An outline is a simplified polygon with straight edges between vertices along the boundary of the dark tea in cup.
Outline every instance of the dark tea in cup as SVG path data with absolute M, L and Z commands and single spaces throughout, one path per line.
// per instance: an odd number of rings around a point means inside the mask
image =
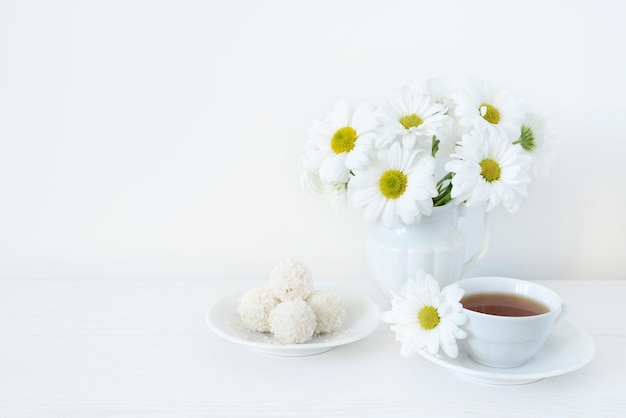
M 514 317 L 540 315 L 548 312 L 550 310 L 543 303 L 522 295 L 492 292 L 487 293 L 479 293 L 464 296 L 460 301 L 464 308 L 477 312 L 493 315 Z

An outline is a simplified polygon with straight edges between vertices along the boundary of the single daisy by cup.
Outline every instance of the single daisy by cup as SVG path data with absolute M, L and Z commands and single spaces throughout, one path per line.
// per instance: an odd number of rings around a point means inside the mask
M 534 176 L 539 177 L 546 177 L 549 173 L 551 167 L 554 161 L 553 149 L 551 143 L 549 129 L 545 118 L 533 113 L 529 113 L 521 127 L 519 139 L 513 143 L 519 143 L 522 148 L 532 159 L 532 166 L 531 170 Z
M 447 109 L 442 103 L 438 103 L 429 96 L 421 93 L 414 89 L 406 89 L 401 96 L 391 101 L 377 110 L 377 119 L 380 125 L 380 131 L 374 140 L 376 148 L 384 148 L 396 141 L 400 141 L 406 149 L 418 147 L 430 152 L 432 142 L 432 136 L 437 134 L 441 129 L 449 126 L 451 122 L 449 117 L 446 113 Z
M 347 183 L 352 169 L 360 168 L 368 162 L 368 154 L 372 145 L 371 135 L 376 125 L 376 121 L 373 115 L 373 109 L 367 102 L 361 105 L 351 114 L 346 101 L 339 101 L 328 115 L 325 121 L 315 121 L 309 131 L 309 149 L 303 161 L 303 168 L 308 171 L 318 171 L 320 181 L 325 184 Z
M 435 160 L 432 156 L 422 150 L 407 150 L 398 143 L 393 143 L 389 149 L 380 150 L 376 155 L 373 161 L 364 169 L 354 171 L 354 176 L 349 183 L 352 190 L 351 202 L 355 208 L 364 208 L 364 217 L 367 222 L 374 222 L 381 221 L 384 226 L 390 228 L 399 220 L 406 224 L 411 224 L 419 219 L 421 215 L 431 215 L 433 204 L 432 198 L 437 195 L 434 177 Z
M 513 141 L 519 137 L 520 128 L 525 117 L 524 105 L 520 98 L 507 91 L 495 91 L 491 85 L 485 81 L 471 80 L 453 95 L 456 103 L 455 112 L 461 125 L 469 128 L 489 126 L 502 131 Z
M 446 171 L 453 172 L 451 197 L 459 202 L 464 202 L 469 207 L 475 206 L 487 202 L 486 210 L 491 211 L 494 207 L 501 205 L 511 213 L 515 213 L 519 208 L 523 200 L 527 195 L 527 187 L 531 180 L 528 174 L 531 161 L 529 156 L 524 153 L 520 145 L 513 144 L 501 133 L 492 129 L 485 128 L 481 130 L 475 129 L 468 134 L 464 135 L 455 149 L 454 159 L 445 164 Z
M 465 338 L 468 334 L 460 328 L 468 319 L 462 312 L 463 308 L 460 301 L 465 291 L 453 283 L 440 291 L 438 282 L 430 275 L 420 270 L 415 277 L 406 282 L 399 296 L 394 294 L 391 303 L 391 310 L 383 313 L 381 319 L 385 322 L 392 324 L 391 329 L 396 335 L 396 340 L 402 343 L 401 350 L 401 355 L 407 357 L 412 355 L 421 350 L 425 350 L 434 355 L 438 354 L 440 347 L 450 358 L 456 358 L 458 354 L 458 348 L 456 340 Z

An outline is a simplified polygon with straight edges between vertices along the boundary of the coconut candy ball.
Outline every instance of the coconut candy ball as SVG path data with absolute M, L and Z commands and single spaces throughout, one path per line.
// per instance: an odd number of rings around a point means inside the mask
M 303 343 L 311 339 L 314 333 L 317 324 L 316 317 L 311 307 L 304 300 L 289 300 L 278 304 L 271 313 L 269 318 L 270 330 L 274 335 L 278 341 L 284 344 L 296 344 Z
M 260 332 L 268 332 L 270 328 L 269 325 L 269 315 L 279 302 L 274 296 L 272 291 L 268 288 L 261 288 L 248 291 L 240 298 L 239 305 L 237 310 L 240 316 L 242 322 L 247 329 Z
M 290 259 L 287 259 L 280 262 L 271 272 L 269 280 L 269 286 L 273 293 L 281 302 L 300 299 L 305 300 L 313 291 L 313 280 L 310 270 L 305 265 L 298 261 Z
M 340 327 L 345 315 L 345 310 L 341 305 L 341 301 L 338 295 L 327 289 L 320 289 L 314 291 L 307 300 L 308 305 L 311 307 L 316 317 L 316 325 L 315 334 L 329 333 Z

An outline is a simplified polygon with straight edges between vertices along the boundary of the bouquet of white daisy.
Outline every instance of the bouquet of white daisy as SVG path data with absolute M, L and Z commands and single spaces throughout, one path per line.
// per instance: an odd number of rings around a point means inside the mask
M 519 97 L 507 91 L 495 91 L 488 82 L 471 80 L 461 87 L 446 89 L 439 81 L 431 80 L 424 89 L 411 85 L 404 88 L 397 97 L 380 106 L 363 103 L 353 110 L 343 101 L 338 102 L 325 120 L 314 122 L 309 132 L 306 152 L 301 161 L 303 186 L 323 195 L 337 207 L 348 199 L 355 208 L 363 208 L 365 220 L 391 227 L 399 222 L 410 225 L 431 214 L 434 207 L 446 205 L 452 202 L 470 207 L 486 204 L 486 212 L 500 205 L 513 214 L 527 195 L 527 188 L 533 178 L 548 175 L 552 154 L 544 118 L 528 111 Z

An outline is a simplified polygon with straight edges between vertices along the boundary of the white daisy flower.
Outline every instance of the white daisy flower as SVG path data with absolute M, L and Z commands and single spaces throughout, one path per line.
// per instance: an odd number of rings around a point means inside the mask
M 452 103 L 451 99 L 448 96 L 448 92 L 444 85 L 442 79 L 432 78 L 426 81 L 425 87 L 422 87 L 421 83 L 414 81 L 407 82 L 403 88 L 403 92 L 416 95 L 427 95 L 435 102 L 443 105 L 448 108 Z
M 322 183 L 326 184 L 347 183 L 351 169 L 359 168 L 368 163 L 368 153 L 371 147 L 371 135 L 376 125 L 372 107 L 366 103 L 362 104 L 351 114 L 345 101 L 340 101 L 335 106 L 333 111 L 329 113 L 325 121 L 315 121 L 309 132 L 310 138 L 309 151 L 302 166 L 308 171 L 319 171 L 319 177 Z
M 337 213 L 344 205 L 346 199 L 348 187 L 348 183 L 343 183 L 339 182 L 337 183 L 325 184 L 321 182 L 318 171 L 312 171 L 302 170 L 300 179 L 300 183 L 303 188 L 311 192 L 321 195 L 324 201 L 326 201 L 330 206 L 334 207 Z
M 381 126 L 379 135 L 374 139 L 376 148 L 383 148 L 396 141 L 401 141 L 405 148 L 410 149 L 417 147 L 430 151 L 432 142 L 432 136 L 438 134 L 439 130 L 450 125 L 450 117 L 446 114 L 447 108 L 441 103 L 437 103 L 429 96 L 408 88 L 402 95 L 394 100 L 389 101 L 377 111 L 377 119 Z
M 519 136 L 520 127 L 525 117 L 524 105 L 521 99 L 507 91 L 495 91 L 488 82 L 472 80 L 454 95 L 456 103 L 455 113 L 461 125 L 467 128 L 489 126 L 504 131 L 511 141 L 516 140 Z
M 457 126 L 458 122 L 454 114 L 456 104 L 450 96 L 450 91 L 445 86 L 441 79 L 432 78 L 427 80 L 424 89 L 415 81 L 407 83 L 407 85 L 403 87 L 405 91 L 411 92 L 413 94 L 429 96 L 434 102 L 440 104 L 446 108 L 445 114 L 449 117 L 445 124 L 441 124 L 437 129 L 436 134 L 437 139 L 440 141 L 439 146 L 440 153 L 437 155 L 441 155 L 441 152 L 448 152 L 448 156 L 453 150 L 455 141 L 451 138 L 459 138 L 466 130 L 462 130 Z M 424 145 L 430 145 L 424 140 Z
M 453 173 L 451 197 L 460 201 L 464 201 L 468 207 L 474 206 L 487 202 L 487 212 L 500 204 L 511 213 L 517 212 L 523 199 L 527 196 L 527 187 L 530 182 L 530 178 L 527 173 L 531 162 L 529 157 L 523 153 L 521 146 L 512 144 L 504 135 L 492 129 L 487 128 L 482 130 L 473 129 L 469 134 L 464 135 L 456 148 L 453 157 L 458 159 L 450 161 L 445 165 L 446 170 Z
M 545 118 L 535 114 L 529 113 L 525 121 L 522 125 L 519 139 L 513 143 L 519 143 L 526 153 L 530 155 L 532 159 L 532 172 L 535 177 L 546 177 L 549 173 L 551 167 L 554 161 L 554 153 L 551 145 L 550 134 Z
M 421 350 L 425 350 L 434 355 L 438 354 L 440 347 L 450 358 L 456 358 L 458 354 L 458 348 L 456 340 L 465 338 L 468 334 L 458 327 L 467 321 L 467 317 L 461 312 L 463 308 L 460 301 L 465 291 L 453 283 L 440 291 L 438 282 L 431 275 L 419 270 L 416 277 L 407 281 L 399 295 L 394 294 L 391 303 L 391 310 L 383 313 L 381 319 L 386 322 L 394 324 L 389 328 L 396 333 L 396 340 L 402 343 L 401 355 L 407 357 L 412 355 Z
M 396 223 L 398 218 L 406 224 L 411 224 L 419 219 L 422 214 L 431 215 L 433 205 L 432 198 L 437 195 L 434 173 L 435 162 L 433 157 L 420 150 L 407 150 L 398 143 L 393 143 L 389 149 L 381 150 L 377 153 L 376 158 L 364 169 L 354 171 L 354 176 L 350 182 L 350 186 L 353 191 L 351 201 L 355 208 L 365 207 L 364 218 L 371 223 L 381 220 L 384 226 L 391 227 Z

